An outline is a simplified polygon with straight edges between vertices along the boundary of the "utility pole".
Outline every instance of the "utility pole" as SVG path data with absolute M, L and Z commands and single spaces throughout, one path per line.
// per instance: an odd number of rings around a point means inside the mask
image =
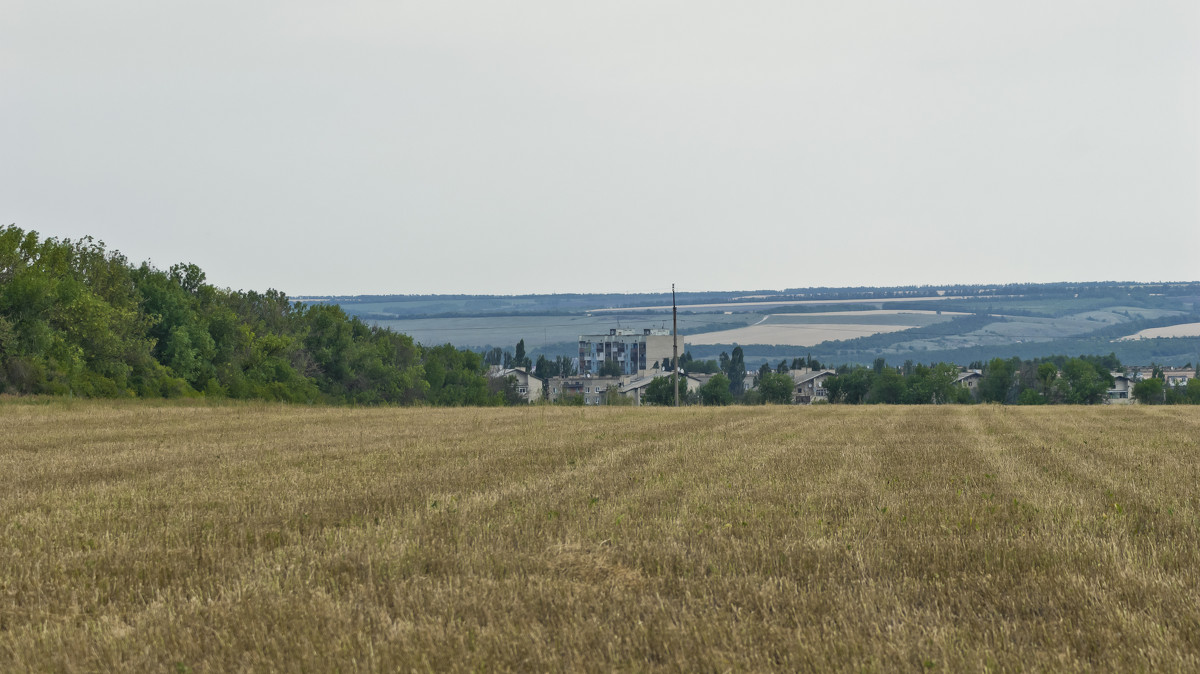
M 674 406 L 679 407 L 679 390 L 678 373 L 679 369 L 678 354 L 677 325 L 677 312 L 675 292 L 675 285 L 672 283 L 672 300 L 673 322 L 673 372 L 674 394 Z

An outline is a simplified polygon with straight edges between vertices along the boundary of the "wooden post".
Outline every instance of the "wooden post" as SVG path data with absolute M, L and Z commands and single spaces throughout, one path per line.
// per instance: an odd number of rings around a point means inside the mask
M 678 373 L 679 369 L 678 358 L 677 319 L 677 313 L 675 293 L 675 287 L 672 283 L 673 334 L 673 363 L 674 403 L 675 408 L 679 406 L 679 388 Z

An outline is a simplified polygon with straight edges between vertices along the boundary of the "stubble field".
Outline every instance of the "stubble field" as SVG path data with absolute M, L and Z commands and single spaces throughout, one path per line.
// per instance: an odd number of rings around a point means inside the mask
M 270 671 L 551 670 L 1197 671 L 1200 661 L 1200 410 L 1180 407 L 1005 408 L 985 406 L 627 409 L 353 409 L 234 405 L 0 401 L 0 671 Z

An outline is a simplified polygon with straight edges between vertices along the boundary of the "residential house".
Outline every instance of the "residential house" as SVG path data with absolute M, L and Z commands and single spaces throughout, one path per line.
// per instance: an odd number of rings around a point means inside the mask
M 1189 380 L 1197 377 L 1195 369 L 1190 368 L 1157 368 L 1166 387 L 1186 386 Z M 1128 373 L 1137 381 L 1154 377 L 1156 368 L 1152 366 L 1136 366 L 1127 368 Z
M 982 379 L 982 375 L 980 371 L 976 370 L 969 370 L 959 374 L 955 381 L 955 385 L 966 388 L 975 394 Z
M 804 369 L 789 372 L 794 382 L 794 388 L 793 401 L 798 404 L 811 404 L 815 402 L 828 401 L 828 391 L 823 385 L 829 377 L 837 375 L 835 370 L 814 370 Z
M 1171 387 L 1186 386 L 1188 381 L 1196 377 L 1195 371 L 1191 369 L 1173 368 L 1175 369 L 1163 369 L 1164 385 Z
M 1107 393 L 1106 403 L 1127 404 L 1133 401 L 1132 392 L 1133 388 L 1136 383 L 1135 379 L 1122 373 L 1114 372 L 1109 374 L 1113 377 L 1114 383 Z
M 640 406 L 646 389 L 654 380 L 663 377 L 671 377 L 671 371 L 658 371 L 653 374 L 632 379 L 626 382 L 620 389 L 620 396 L 632 398 L 634 406 Z M 699 378 L 693 375 L 685 375 L 681 374 L 679 379 L 681 396 L 685 393 L 697 390 L 702 384 Z
M 517 381 L 517 389 L 526 402 L 535 402 L 542 399 L 545 380 L 530 373 L 523 368 L 493 368 L 487 373 L 490 378 L 504 378 L 512 375 Z

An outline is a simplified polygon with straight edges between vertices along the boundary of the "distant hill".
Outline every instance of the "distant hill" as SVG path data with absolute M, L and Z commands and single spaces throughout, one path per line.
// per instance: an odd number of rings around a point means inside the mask
M 1033 284 L 812 288 L 691 292 L 678 292 L 679 329 L 696 358 L 711 358 L 740 344 L 748 365 L 810 355 L 828 363 L 868 363 L 881 356 L 889 360 L 942 361 L 964 364 L 994 357 L 1035 357 L 1059 353 L 1115 353 L 1123 362 L 1181 364 L 1200 360 L 1200 336 L 1121 340 L 1146 329 L 1200 322 L 1200 282 L 1141 283 L 1135 282 L 1064 282 Z M 491 295 L 395 295 L 306 297 L 302 301 L 337 304 L 349 315 L 408 334 L 422 344 L 448 343 L 468 349 L 509 348 L 523 338 L 531 355 L 573 355 L 578 335 L 605 332 L 611 327 L 671 327 L 670 293 L 598 294 Z

